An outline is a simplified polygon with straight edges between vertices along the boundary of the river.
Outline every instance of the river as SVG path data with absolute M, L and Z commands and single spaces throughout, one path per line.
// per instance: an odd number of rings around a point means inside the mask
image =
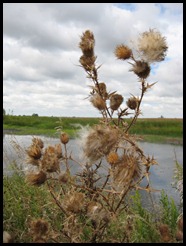
M 174 181 L 173 176 L 174 176 L 175 160 L 177 160 L 179 164 L 183 164 L 183 146 L 179 145 L 164 144 L 160 144 L 143 142 L 139 142 L 139 146 L 143 149 L 146 155 L 154 156 L 155 160 L 159 163 L 150 167 L 150 183 L 152 188 L 159 190 L 163 190 L 170 196 L 175 200 L 176 204 L 179 204 L 179 195 L 175 188 L 172 187 L 171 183 Z M 3 134 L 3 173 L 8 176 L 11 172 L 8 167 L 11 162 L 15 161 L 19 165 L 24 165 L 25 157 L 25 151 L 32 142 L 32 136 L 28 135 L 21 136 L 15 135 Z M 71 139 L 67 145 L 68 152 L 72 153 L 72 157 L 79 160 L 79 153 L 78 144 L 77 140 Z M 50 138 L 42 136 L 41 138 L 46 146 L 55 144 L 60 142 L 55 138 Z M 160 197 L 160 192 L 153 192 L 151 196 L 156 199 Z M 78 166 L 74 164 L 73 169 L 73 174 L 80 170 Z

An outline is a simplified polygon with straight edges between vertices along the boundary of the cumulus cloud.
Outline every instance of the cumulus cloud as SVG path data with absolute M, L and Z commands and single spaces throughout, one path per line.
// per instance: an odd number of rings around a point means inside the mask
M 88 29 L 93 32 L 96 40 L 95 52 L 97 56 L 97 64 L 102 65 L 99 71 L 99 81 L 105 82 L 109 91 L 117 91 L 124 96 L 123 107 L 131 93 L 137 96 L 140 94 L 138 77 L 128 70 L 132 67 L 125 61 L 117 60 L 113 53 L 117 44 L 124 44 L 131 47 L 140 33 L 154 28 L 161 32 L 166 38 L 168 49 L 166 60 L 152 65 L 151 74 L 148 78 L 149 83 L 159 81 L 146 93 L 142 106 L 143 117 L 182 117 L 183 94 L 183 3 L 72 3 L 3 3 L 3 106 L 6 111 L 11 110 L 17 115 L 30 115 L 35 114 L 51 116 L 85 116 L 100 117 L 99 111 L 92 107 L 88 99 L 90 81 L 86 76 L 85 72 L 79 65 L 79 59 L 81 55 L 81 51 L 78 46 L 82 33 Z

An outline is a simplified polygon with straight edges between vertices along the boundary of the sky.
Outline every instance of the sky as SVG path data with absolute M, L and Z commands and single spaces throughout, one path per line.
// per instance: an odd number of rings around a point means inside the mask
M 141 92 L 138 77 L 130 71 L 131 65 L 126 61 L 117 59 L 114 53 L 116 46 L 122 44 L 129 46 L 132 50 L 140 34 L 151 29 L 159 31 L 166 40 L 168 48 L 165 60 L 151 65 L 151 72 L 147 80 L 148 84 L 158 82 L 145 93 L 141 106 L 142 117 L 149 118 L 163 117 L 168 118 L 183 118 L 183 3 L 3 3 L 3 107 L 7 114 L 20 115 L 29 115 L 36 114 L 40 116 L 79 117 L 101 117 L 100 113 L 90 102 L 88 97 L 91 90 L 89 86 L 93 86 L 93 82 L 88 78 L 84 69 L 80 66 L 79 59 L 83 53 L 79 47 L 80 38 L 87 29 L 94 33 L 95 45 L 96 64 L 101 66 L 98 72 L 99 82 L 105 82 L 108 92 L 116 91 L 125 98 L 120 108 L 126 108 L 126 102 L 131 95 L 139 97 Z

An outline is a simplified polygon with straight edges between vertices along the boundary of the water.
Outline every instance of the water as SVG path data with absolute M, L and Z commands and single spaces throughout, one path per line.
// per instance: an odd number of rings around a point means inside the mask
M 179 164 L 183 164 L 183 146 L 180 146 L 168 144 L 159 144 L 143 142 L 140 142 L 139 145 L 144 151 L 145 155 L 153 156 L 158 163 L 158 165 L 151 166 L 150 171 L 150 184 L 152 188 L 159 190 L 163 190 L 170 196 L 175 200 L 176 204 L 179 204 L 179 194 L 170 184 L 175 180 L 173 180 L 175 164 L 175 160 L 177 160 Z M 32 142 L 33 136 L 25 135 L 26 136 L 12 135 L 5 134 L 3 137 L 3 172 L 8 175 L 11 172 L 8 167 L 11 162 L 15 161 L 19 165 L 25 166 L 25 151 Z M 71 156 L 76 160 L 80 160 L 79 154 L 80 150 L 77 140 L 70 140 L 67 146 L 68 153 L 71 153 Z M 59 139 L 44 137 L 42 135 L 41 139 L 43 140 L 45 147 L 54 144 L 59 143 Z M 72 161 L 70 161 L 70 165 L 73 169 L 72 174 L 74 174 L 81 170 L 80 166 Z M 154 199 L 158 199 L 160 196 L 160 192 L 153 192 L 152 195 Z M 104 170 L 101 171 L 104 172 Z

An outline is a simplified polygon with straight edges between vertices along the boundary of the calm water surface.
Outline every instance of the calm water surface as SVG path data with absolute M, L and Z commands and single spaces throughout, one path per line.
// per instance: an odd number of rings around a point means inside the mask
M 172 145 L 170 144 L 159 144 L 143 142 L 140 142 L 139 145 L 144 151 L 146 155 L 154 156 L 159 165 L 153 165 L 150 169 L 150 177 L 151 187 L 155 189 L 161 190 L 163 189 L 170 196 L 174 199 L 176 203 L 179 203 L 179 195 L 175 189 L 170 185 L 173 181 L 174 172 L 175 164 L 175 159 L 181 164 L 183 164 L 183 146 Z M 11 135 L 5 134 L 3 137 L 3 170 L 4 174 L 8 174 L 11 170 L 8 170 L 8 165 L 14 161 L 19 165 L 24 165 L 25 161 L 25 150 L 32 142 L 33 136 L 26 135 L 22 136 L 16 135 Z M 72 153 L 72 157 L 77 160 L 79 160 L 79 154 L 80 150 L 77 140 L 70 140 L 67 145 L 68 153 Z M 44 137 L 42 135 L 41 139 L 43 140 L 45 146 L 54 144 L 59 143 L 59 139 Z M 73 168 L 73 174 L 82 169 L 73 163 L 69 163 Z M 156 199 L 160 197 L 160 192 L 155 192 L 151 195 Z

